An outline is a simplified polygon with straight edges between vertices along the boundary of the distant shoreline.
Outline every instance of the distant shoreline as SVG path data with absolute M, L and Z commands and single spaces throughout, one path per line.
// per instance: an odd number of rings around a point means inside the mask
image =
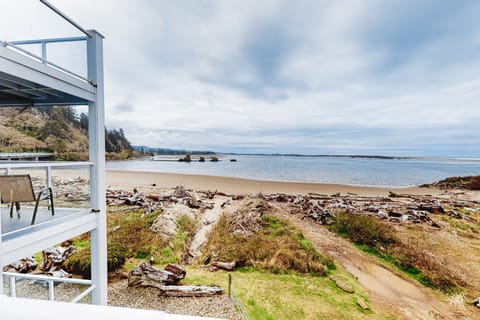
M 393 156 L 371 155 L 330 155 L 320 154 L 316 155 L 294 154 L 267 154 L 233 153 L 216 153 L 219 155 L 229 155 L 236 156 L 234 155 L 245 156 L 274 156 L 297 157 L 301 157 L 324 158 L 347 158 L 352 159 L 356 158 L 361 159 L 373 159 L 396 160 L 410 160 L 433 161 L 459 161 L 476 162 L 480 162 L 480 158 L 470 157 L 453 157 L 455 158 L 447 157 L 424 157 L 402 156 Z
M 391 160 L 435 161 L 445 161 L 476 162 L 480 162 L 480 158 L 474 157 L 432 157 L 410 156 L 395 156 L 373 155 L 358 155 L 354 154 L 350 155 L 320 154 L 311 155 L 305 154 L 294 154 L 272 153 L 271 154 L 265 153 L 225 153 L 221 152 L 215 153 L 193 153 L 192 156 L 198 157 L 202 156 L 207 158 L 213 156 L 221 157 L 232 156 L 253 156 L 266 157 L 270 156 L 287 157 L 312 158 L 337 158 L 360 159 L 368 159 Z M 185 153 L 159 154 L 155 154 L 154 157 L 179 157 L 190 153 Z M 155 160 L 159 162 L 163 160 Z

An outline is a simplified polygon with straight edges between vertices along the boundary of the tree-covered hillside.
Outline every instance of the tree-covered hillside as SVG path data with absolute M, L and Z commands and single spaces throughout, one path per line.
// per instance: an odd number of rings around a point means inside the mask
M 73 107 L 61 107 L 21 108 L 0 108 L 0 152 L 53 152 L 57 160 L 88 160 L 88 115 L 84 113 L 77 115 Z M 105 129 L 105 138 L 107 158 L 127 158 L 132 156 L 134 151 L 123 130 L 109 130 Z

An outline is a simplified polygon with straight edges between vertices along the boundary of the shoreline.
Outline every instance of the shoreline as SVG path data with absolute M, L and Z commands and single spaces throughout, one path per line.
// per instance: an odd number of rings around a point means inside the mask
M 389 187 L 361 186 L 325 183 L 303 182 L 292 182 L 259 180 L 240 178 L 204 175 L 171 173 L 140 171 L 106 170 L 106 174 L 107 186 L 113 188 L 128 188 L 132 189 L 138 187 L 142 189 L 147 188 L 172 188 L 181 185 L 194 190 L 211 191 L 218 190 L 216 191 L 232 194 L 273 193 L 298 194 L 312 193 L 329 194 L 339 193 L 343 194 L 352 193 L 365 196 L 388 196 L 389 191 L 420 195 L 425 194 L 438 194 L 443 192 L 441 190 L 433 188 L 422 188 L 417 186 L 409 187 Z

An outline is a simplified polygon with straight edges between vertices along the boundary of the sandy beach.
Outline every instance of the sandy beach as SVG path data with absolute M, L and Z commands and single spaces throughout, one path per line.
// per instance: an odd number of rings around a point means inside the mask
M 121 171 L 107 170 L 106 174 L 107 178 L 107 187 L 123 189 L 132 189 L 136 187 L 143 189 L 150 189 L 154 183 L 157 188 L 172 188 L 181 185 L 194 190 L 215 190 L 230 194 L 237 194 L 268 193 L 303 194 L 308 193 L 331 194 L 340 192 L 342 194 L 353 193 L 358 195 L 371 196 L 387 196 L 390 190 L 397 193 L 422 194 L 430 194 L 441 193 L 441 191 L 436 189 L 415 187 L 403 188 L 389 188 L 343 185 L 337 184 L 315 183 L 286 182 L 268 181 L 200 175 L 129 171 Z

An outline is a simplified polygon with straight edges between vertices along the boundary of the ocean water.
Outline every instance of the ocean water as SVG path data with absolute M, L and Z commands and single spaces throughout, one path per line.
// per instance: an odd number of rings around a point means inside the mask
M 307 182 L 315 182 L 370 186 L 404 187 L 434 182 L 452 176 L 480 175 L 480 159 L 395 159 L 361 158 L 320 157 L 260 155 L 222 155 L 219 162 L 206 162 L 193 162 L 187 163 L 175 161 L 157 161 L 149 159 L 143 160 L 115 161 L 107 162 L 107 169 L 114 170 L 142 171 L 193 174 L 244 178 L 261 180 Z M 237 162 L 230 162 L 233 157 Z

